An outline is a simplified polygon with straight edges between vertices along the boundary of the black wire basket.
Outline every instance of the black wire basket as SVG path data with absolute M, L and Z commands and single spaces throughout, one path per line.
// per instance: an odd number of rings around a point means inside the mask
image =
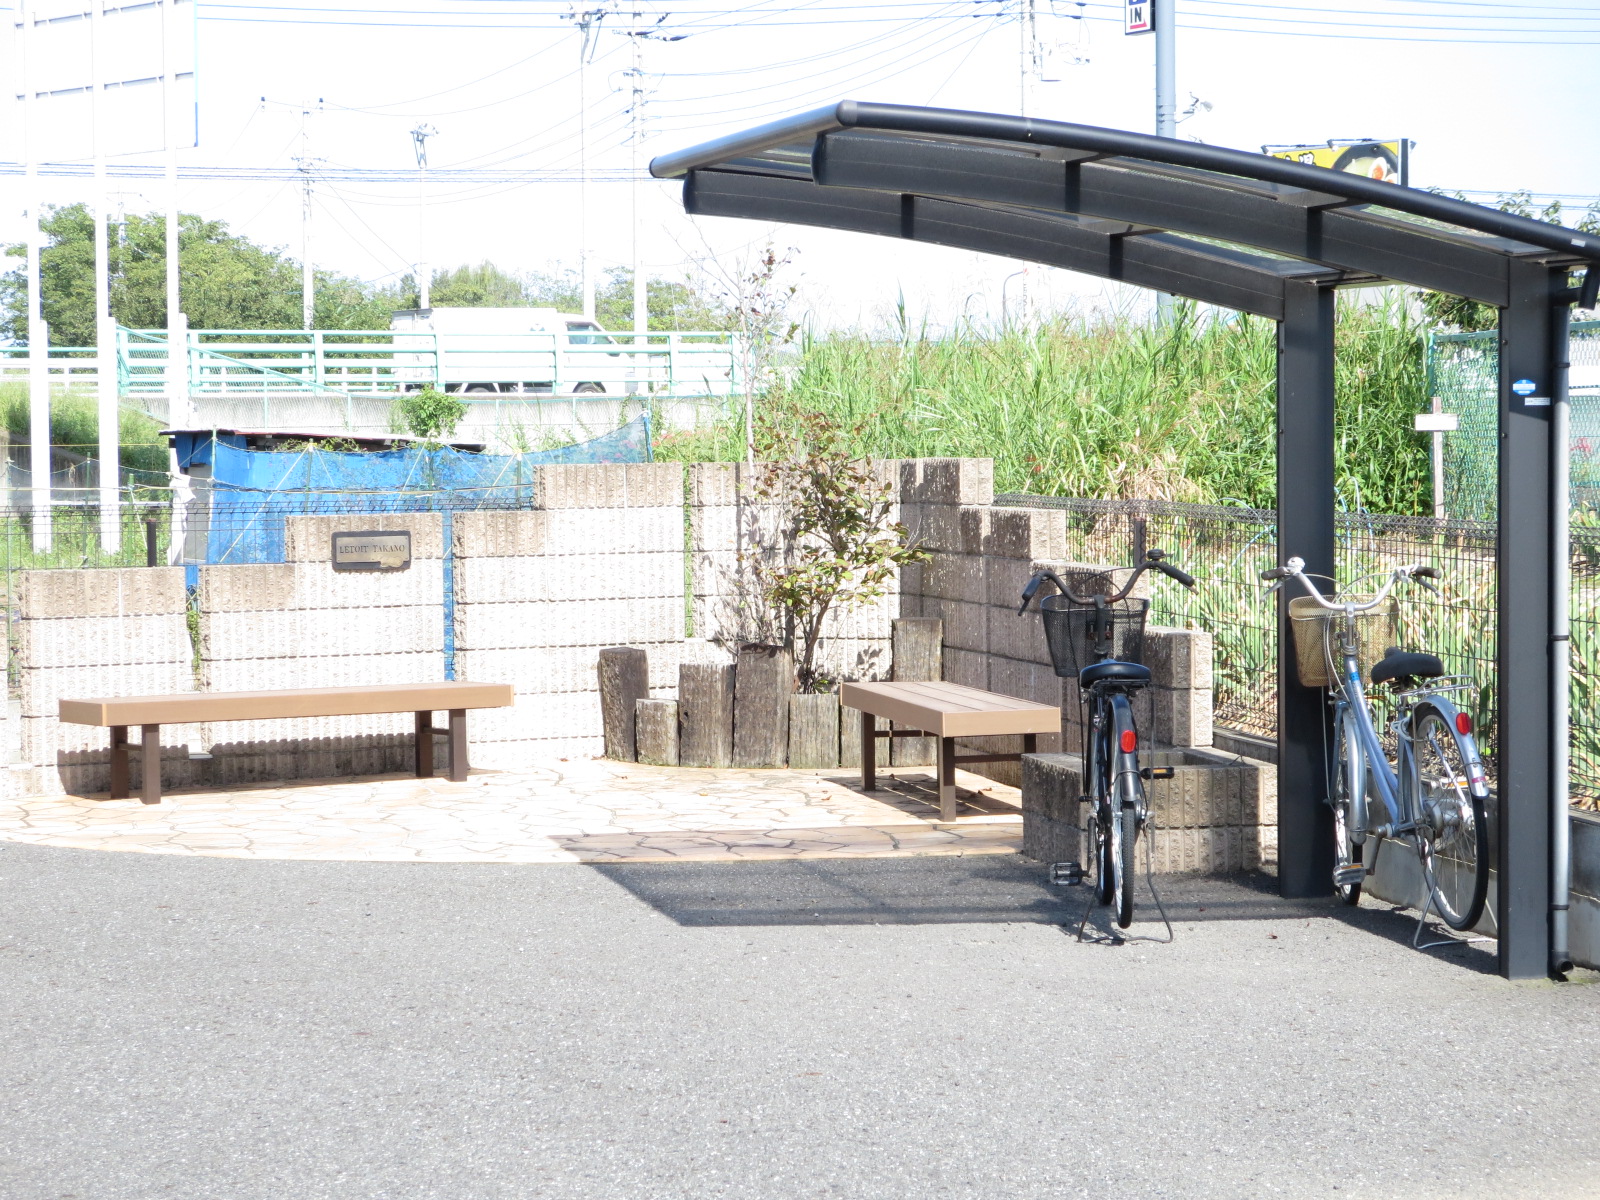
M 1105 658 L 1137 663 L 1142 662 L 1143 633 L 1150 602 L 1146 599 L 1126 599 L 1107 604 L 1102 608 L 1074 603 L 1058 594 L 1045 597 L 1040 603 L 1045 634 L 1055 673 L 1060 677 L 1076 679 L 1081 670 Z

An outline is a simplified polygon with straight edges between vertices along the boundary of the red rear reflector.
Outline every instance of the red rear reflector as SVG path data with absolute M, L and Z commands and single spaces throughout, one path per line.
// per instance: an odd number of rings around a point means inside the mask
M 1455 723 L 1457 731 L 1464 735 L 1470 735 L 1472 732 L 1472 724 L 1471 717 L 1466 713 L 1462 712 L 1458 712 L 1455 718 Z
M 1120 736 L 1120 744 L 1122 752 L 1129 753 L 1135 751 L 1136 747 L 1136 733 L 1132 730 L 1124 730 Z

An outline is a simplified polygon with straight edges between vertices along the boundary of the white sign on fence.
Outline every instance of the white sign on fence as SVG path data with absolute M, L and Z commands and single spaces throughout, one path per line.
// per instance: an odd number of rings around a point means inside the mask
M 1414 429 L 1419 432 L 1455 432 L 1458 428 L 1458 414 L 1439 412 L 1415 413 L 1414 420 Z

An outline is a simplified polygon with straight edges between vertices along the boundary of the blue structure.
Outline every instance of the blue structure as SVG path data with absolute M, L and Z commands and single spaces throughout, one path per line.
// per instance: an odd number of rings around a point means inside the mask
M 515 455 L 485 455 L 445 447 L 345 453 L 316 449 L 287 452 L 247 450 L 247 434 L 225 431 L 176 431 L 171 435 L 180 471 L 208 481 L 209 514 L 190 514 L 206 524 L 204 564 L 275 563 L 284 561 L 284 517 L 322 513 L 451 512 L 464 510 L 533 508 L 536 467 L 549 464 L 650 462 L 650 422 L 646 413 L 611 433 L 584 443 Z

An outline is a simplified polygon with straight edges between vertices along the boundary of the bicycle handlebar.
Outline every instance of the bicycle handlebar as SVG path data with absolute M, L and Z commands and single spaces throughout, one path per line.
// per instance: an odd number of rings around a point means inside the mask
M 1046 568 L 1033 576 L 1023 590 L 1019 614 L 1024 613 L 1046 579 L 1053 583 L 1060 593 L 1073 603 L 1084 605 L 1110 604 L 1125 599 L 1133 589 L 1141 575 L 1149 569 L 1156 569 L 1187 588 L 1193 589 L 1196 585 L 1194 578 L 1186 572 L 1167 562 L 1163 550 L 1147 550 L 1145 560 L 1138 565 L 1123 588 L 1114 595 L 1083 596 L 1076 592 L 1050 568 Z
M 1271 583 L 1267 591 L 1275 591 L 1288 579 L 1297 579 L 1311 598 L 1328 611 L 1351 613 L 1366 612 L 1377 608 L 1385 601 L 1396 584 L 1403 580 L 1409 580 L 1436 593 L 1439 589 L 1428 580 L 1439 578 L 1437 568 L 1420 563 L 1394 568 L 1389 579 L 1370 601 L 1363 603 L 1330 601 L 1304 571 L 1305 561 L 1298 557 L 1291 557 L 1284 566 L 1261 572 L 1260 578 Z

